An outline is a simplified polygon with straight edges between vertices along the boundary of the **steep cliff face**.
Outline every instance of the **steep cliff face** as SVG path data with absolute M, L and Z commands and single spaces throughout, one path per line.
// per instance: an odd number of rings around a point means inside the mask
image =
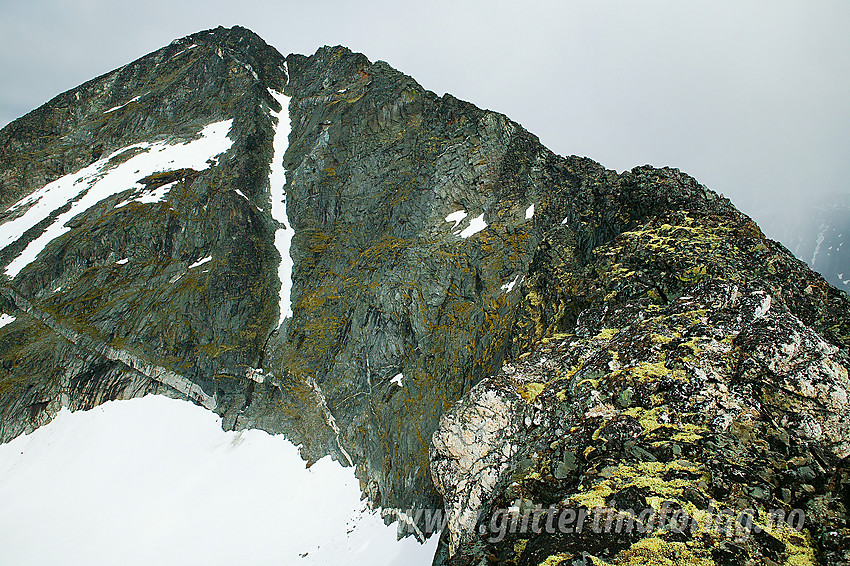
M 152 392 L 189 398 L 223 415 L 225 428 L 257 428 L 287 434 L 310 460 L 329 453 L 356 468 L 372 502 L 390 509 L 443 505 L 451 512 L 442 560 L 476 561 L 489 555 L 529 564 L 580 551 L 624 561 L 618 552 L 670 554 L 670 546 L 633 539 L 605 553 L 554 536 L 490 544 L 478 537 L 475 513 L 517 498 L 538 504 L 599 499 L 631 486 L 625 478 L 687 468 L 669 462 L 688 457 L 698 474 L 730 485 L 722 500 L 750 485 L 711 466 L 729 448 L 751 459 L 756 474 L 775 465 L 757 442 L 760 435 L 781 435 L 788 447 L 775 453 L 804 458 L 817 478 L 806 498 L 830 509 L 817 523 L 841 530 L 837 549 L 847 545 L 844 478 L 849 300 L 764 235 L 729 203 L 678 170 L 643 167 L 619 175 L 586 158 L 556 156 L 506 116 L 429 92 L 399 71 L 338 46 L 284 58 L 246 29 L 219 29 L 193 35 L 69 92 L 0 130 L 0 247 L 5 272 L 0 339 L 0 440 L 44 424 L 62 406 L 77 408 Z M 787 504 L 778 472 L 771 472 L 769 495 Z M 629 447 L 600 440 L 609 425 Z M 823 534 L 798 547 L 824 553 Z M 715 542 L 689 552 L 711 561 Z M 658 442 L 677 452 L 673 459 L 656 455 Z M 660 495 L 676 498 L 681 481 Z M 798 376 L 803 359 L 809 382 Z
M 268 170 L 272 155 L 273 126 L 269 110 L 278 106 L 268 89 L 282 90 L 285 83 L 284 59 L 249 31 L 237 29 L 198 33 L 65 93 L 1 130 L 0 196 L 3 206 L 2 293 L 6 310 L 17 319 L 2 328 L 3 375 L 0 390 L 1 435 L 4 440 L 49 420 L 61 405 L 85 409 L 105 400 L 156 392 L 189 397 L 212 409 L 220 408 L 233 392 L 245 389 L 245 368 L 258 366 L 268 334 L 277 326 L 278 255 L 273 244 L 276 222 L 256 205 L 269 208 Z

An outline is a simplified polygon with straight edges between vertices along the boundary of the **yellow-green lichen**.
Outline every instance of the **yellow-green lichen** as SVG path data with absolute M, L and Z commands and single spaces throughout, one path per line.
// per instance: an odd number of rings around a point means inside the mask
M 634 377 L 637 382 L 641 384 L 649 382 L 656 379 L 673 375 L 673 371 L 665 367 L 664 361 L 658 361 L 656 362 L 645 362 L 629 369 L 630 372 Z
M 815 566 L 817 562 L 809 533 L 797 531 L 793 529 L 786 524 L 782 524 L 776 527 L 764 526 L 764 530 L 785 544 L 787 557 L 782 566 Z
M 527 539 L 520 539 L 515 542 L 513 546 L 514 550 L 514 555 L 519 558 L 525 550 L 527 545 L 528 541 Z
M 700 549 L 689 543 L 668 541 L 657 537 L 647 537 L 636 542 L 630 548 L 619 553 L 615 561 L 616 566 L 637 566 L 641 565 L 654 566 L 673 566 L 684 564 L 691 566 L 714 566 L 714 562 L 706 549 Z
M 557 382 L 571 379 L 576 373 L 582 369 L 584 364 L 582 360 L 575 366 L 571 367 L 568 371 L 561 373 L 552 379 L 546 382 L 534 382 L 524 383 L 517 385 L 517 391 L 524 400 L 529 403 L 533 403 L 542 392 L 551 384 Z M 562 402 L 566 397 L 567 393 L 564 391 L 560 391 L 556 395 Z M 531 352 L 527 352 L 519 357 L 520 361 L 528 357 Z M 586 381 L 595 381 L 593 380 L 583 380 Z
M 681 423 L 676 426 L 682 430 L 673 435 L 672 439 L 678 442 L 689 443 L 689 444 L 694 443 L 703 438 L 703 435 L 708 432 L 706 428 L 687 423 Z
M 573 494 L 568 498 L 577 505 L 582 505 L 591 509 L 605 506 L 607 497 L 625 488 L 632 486 L 646 489 L 650 494 L 646 501 L 658 508 L 667 499 L 679 499 L 684 489 L 699 480 L 676 478 L 667 480 L 663 479 L 670 471 L 683 471 L 708 476 L 697 464 L 681 460 L 670 462 L 642 462 L 635 465 L 622 464 L 607 468 L 603 479 L 582 492 Z M 683 499 L 679 502 L 686 508 L 694 508 L 691 503 Z
M 568 560 L 572 560 L 573 556 L 572 554 L 564 553 L 558 553 L 550 556 L 545 560 L 538 565 L 541 566 L 557 566 L 563 564 Z
M 612 339 L 615 335 L 619 333 L 619 329 L 613 328 L 604 328 L 596 335 L 594 339 L 601 340 L 608 340 Z
M 642 407 L 632 407 L 623 412 L 623 414 L 634 418 L 639 422 L 645 433 L 649 433 L 663 426 L 659 421 L 659 415 L 667 413 L 667 407 L 655 407 L 651 409 L 646 409 Z
M 518 389 L 519 393 L 524 400 L 529 403 L 534 402 L 537 397 L 545 388 L 546 384 L 538 382 L 531 382 L 519 386 Z

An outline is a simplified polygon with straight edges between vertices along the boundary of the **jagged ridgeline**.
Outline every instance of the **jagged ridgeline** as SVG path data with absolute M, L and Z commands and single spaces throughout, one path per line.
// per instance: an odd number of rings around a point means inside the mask
M 850 300 L 792 256 L 725 200 L 676 169 L 641 167 L 619 175 L 586 158 L 557 156 L 506 116 L 425 90 L 409 76 L 341 47 L 322 47 L 313 56 L 281 55 L 248 30 L 237 28 L 200 32 L 69 91 L 0 130 L 0 263 L 3 269 L 0 339 L 0 441 L 47 423 L 62 406 L 78 409 L 153 392 L 193 400 L 222 415 L 225 428 L 258 428 L 287 435 L 310 461 L 327 454 L 356 467 L 365 493 L 383 508 L 446 507 L 450 517 L 437 563 L 475 564 L 487 556 L 507 563 L 664 564 L 681 563 L 846 563 L 848 547 L 848 361 Z M 626 498 L 632 507 L 671 500 L 695 517 L 710 499 L 729 507 L 806 509 L 808 524 L 802 533 L 775 532 L 733 543 L 712 532 L 630 535 L 610 544 L 581 534 L 517 532 L 493 544 L 481 535 L 475 516 L 519 500 L 525 504 L 623 507 Z

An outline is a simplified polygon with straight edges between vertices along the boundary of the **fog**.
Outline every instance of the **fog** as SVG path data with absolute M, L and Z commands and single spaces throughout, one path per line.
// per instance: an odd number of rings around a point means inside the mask
M 850 33 L 850 1 L 651 0 L 532 2 L 488 2 L 434 1 L 428 3 L 313 1 L 177 2 L 158 0 L 130 3 L 101 0 L 1 2 L 0 13 L 0 126 L 5 124 L 68 89 L 198 30 L 240 24 L 253 30 L 281 52 L 313 53 L 320 45 L 345 45 L 374 59 L 385 60 L 440 95 L 447 92 L 485 108 L 503 112 L 535 134 L 555 153 L 584 155 L 620 171 L 644 164 L 677 167 L 732 199 L 746 213 L 772 223 L 799 212 L 801 203 L 828 201 L 850 193 Z

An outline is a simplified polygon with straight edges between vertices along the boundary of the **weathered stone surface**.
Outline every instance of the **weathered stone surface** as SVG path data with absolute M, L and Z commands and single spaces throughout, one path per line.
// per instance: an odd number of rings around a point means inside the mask
M 435 486 L 444 496 L 444 504 L 449 518 L 448 531 L 451 552 L 455 552 L 462 541 L 466 541 L 471 537 L 463 535 L 474 534 L 479 512 L 483 505 L 493 498 L 496 485 L 511 458 L 520 447 L 511 443 L 512 437 L 522 428 L 520 424 L 525 412 L 523 398 L 512 388 L 498 390 L 498 383 L 488 378 L 479 383 L 441 419 L 440 426 L 432 438 L 431 470 Z
M 831 343 L 807 325 L 752 272 L 760 266 L 751 264 L 723 279 L 704 278 L 662 301 L 657 288 L 617 304 L 609 300 L 582 312 L 567 333 L 548 336 L 475 388 L 469 399 L 488 398 L 491 405 L 514 403 L 519 395 L 525 402 L 489 448 L 471 444 L 471 452 L 488 455 L 487 497 L 466 498 L 461 505 L 450 505 L 465 496 L 475 476 L 451 447 L 486 434 L 489 423 L 471 415 L 463 400 L 444 416 L 435 434 L 432 466 L 435 484 L 443 492 L 449 514 L 448 552 L 451 564 L 477 564 L 488 556 L 506 564 L 570 564 L 573 559 L 595 564 L 740 563 L 847 564 L 850 547 L 847 490 L 850 480 L 850 411 L 847 348 L 841 343 Z M 489 521 L 501 509 L 600 509 L 621 521 L 624 513 L 636 521 L 643 510 L 666 508 L 681 511 L 700 525 L 681 534 L 669 523 L 651 532 L 595 532 L 589 523 L 582 533 L 519 529 L 497 541 Z M 629 241 L 644 230 L 624 234 L 594 252 L 600 276 L 613 276 L 623 268 L 605 261 L 614 252 L 620 260 L 635 259 Z M 734 520 L 748 512 L 765 531 L 724 535 L 711 527 L 710 508 L 734 511 Z M 799 533 L 785 526 L 771 528 L 767 518 L 774 509 L 790 515 L 796 508 L 805 512 L 806 528 Z M 690 225 L 689 217 L 678 212 L 666 218 L 670 231 Z

